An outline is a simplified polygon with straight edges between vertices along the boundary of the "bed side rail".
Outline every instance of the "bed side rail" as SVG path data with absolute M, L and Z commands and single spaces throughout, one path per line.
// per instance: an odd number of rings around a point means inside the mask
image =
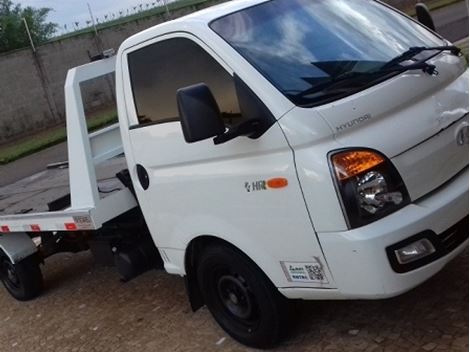
M 114 72 L 116 59 L 113 57 L 70 69 L 67 75 L 65 87 L 66 114 L 68 149 L 69 172 L 72 207 L 78 209 L 95 208 L 99 200 L 99 196 L 96 177 L 94 155 L 99 159 L 109 158 L 116 146 L 116 141 L 113 137 L 109 138 L 115 146 L 108 149 L 109 145 L 105 142 L 101 142 L 108 134 L 107 132 L 91 134 L 91 139 L 88 133 L 81 91 L 80 84 L 87 81 L 110 74 Z M 93 139 L 94 154 L 92 152 L 92 141 Z M 115 135 L 109 131 L 109 135 Z
M 75 209 L 71 208 L 64 210 L 39 213 L 32 213 L 0 216 L 0 233 L 6 234 L 16 232 L 26 232 L 73 231 L 87 231 L 100 229 L 104 223 L 136 207 L 137 203 L 132 193 L 129 189 L 125 188 L 112 194 L 100 200 L 95 208 Z
M 100 199 L 98 188 L 95 165 L 123 153 L 122 141 L 118 123 L 90 134 L 88 133 L 80 85 L 83 82 L 104 76 L 115 72 L 116 58 L 112 57 L 71 69 L 68 73 L 65 85 L 66 113 L 70 186 L 71 202 L 71 209 L 92 209 L 93 222 L 98 229 L 103 223 L 135 207 L 137 203 L 128 189 L 124 189 L 111 197 Z

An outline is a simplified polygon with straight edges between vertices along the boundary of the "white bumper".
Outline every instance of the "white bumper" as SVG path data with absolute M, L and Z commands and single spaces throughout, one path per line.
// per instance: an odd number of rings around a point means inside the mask
M 465 249 L 468 244 L 468 231 L 467 239 L 450 252 L 426 265 L 405 273 L 398 273 L 393 270 L 386 252 L 386 248 L 424 231 L 431 230 L 437 234 L 443 233 L 468 215 L 468 167 L 449 182 L 434 192 L 418 201 L 383 219 L 369 225 L 351 231 L 332 233 L 319 233 L 319 238 L 330 270 L 334 279 L 337 289 L 330 290 L 314 289 L 279 289 L 288 298 L 313 299 L 375 299 L 392 297 L 408 291 L 431 277 L 438 272 L 450 261 Z

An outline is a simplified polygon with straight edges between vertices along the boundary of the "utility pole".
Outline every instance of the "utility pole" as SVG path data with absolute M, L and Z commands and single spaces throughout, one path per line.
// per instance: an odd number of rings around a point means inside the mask
M 36 67 L 41 84 L 44 93 L 44 97 L 46 101 L 51 115 L 53 119 L 56 123 L 60 121 L 60 116 L 58 112 L 50 86 L 49 82 L 39 55 L 34 44 L 29 26 L 24 16 L 22 19 L 25 26 L 32 50 L 33 61 Z
M 26 30 L 27 34 L 29 38 L 30 43 L 33 53 L 36 53 L 36 49 L 33 41 L 29 27 L 27 22 L 25 18 L 23 17 L 22 19 L 24 23 Z
M 97 28 L 95 22 L 95 21 L 91 7 L 89 3 L 87 3 L 88 8 L 92 23 L 93 28 L 94 28 L 95 34 L 98 38 L 98 33 Z
M 98 52 L 101 53 L 103 52 L 103 46 L 100 39 L 98 31 L 96 26 L 95 19 L 91 7 L 89 3 L 87 3 L 88 8 L 91 19 L 92 25 L 94 29 L 95 35 L 95 39 L 96 45 L 98 49 Z
M 167 1 L 169 0 L 163 0 L 166 10 L 167 15 L 169 18 L 170 14 Z

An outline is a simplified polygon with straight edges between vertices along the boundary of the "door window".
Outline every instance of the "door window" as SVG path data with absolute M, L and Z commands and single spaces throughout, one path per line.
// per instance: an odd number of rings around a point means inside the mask
M 195 42 L 185 38 L 173 38 L 156 43 L 130 53 L 128 57 L 130 76 L 136 110 L 140 126 L 150 124 L 161 123 L 179 120 L 176 96 L 176 91 L 180 88 L 199 83 L 206 83 L 211 90 L 219 106 L 222 117 L 228 126 L 239 124 L 241 116 L 232 76 L 210 55 Z

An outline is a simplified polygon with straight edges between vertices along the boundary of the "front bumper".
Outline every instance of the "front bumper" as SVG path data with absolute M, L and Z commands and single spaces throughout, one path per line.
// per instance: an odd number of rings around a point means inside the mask
M 319 233 L 319 238 L 331 273 L 335 282 L 336 290 L 329 290 L 281 289 L 282 294 L 290 298 L 315 299 L 319 298 L 344 299 L 376 299 L 392 297 L 408 291 L 431 277 L 438 272 L 450 261 L 465 249 L 468 244 L 468 228 L 463 231 L 467 231 L 449 251 L 442 252 L 431 261 L 411 270 L 401 273 L 394 269 L 387 253 L 387 249 L 418 234 L 431 231 L 435 234 L 448 234 L 448 230 L 468 216 L 468 167 L 451 180 L 429 195 L 389 216 L 371 224 L 360 228 L 344 232 Z

